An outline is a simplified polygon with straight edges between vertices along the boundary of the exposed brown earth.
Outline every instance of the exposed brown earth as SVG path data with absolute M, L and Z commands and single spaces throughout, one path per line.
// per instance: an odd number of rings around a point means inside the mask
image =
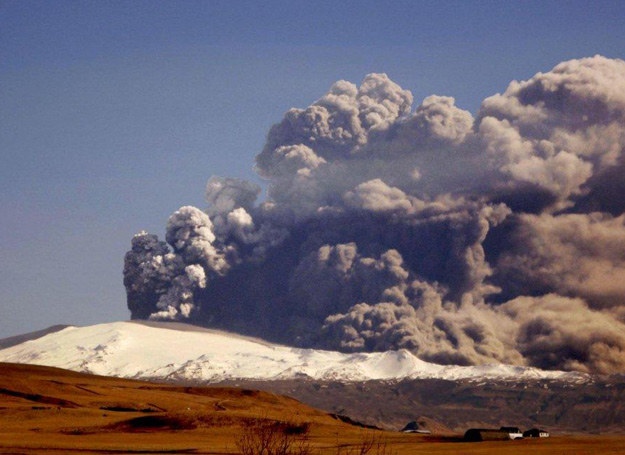
M 343 421 L 288 397 L 249 389 L 222 387 L 184 387 L 80 374 L 54 368 L 0 363 L 0 453 L 24 454 L 51 453 L 101 454 L 144 453 L 237 453 L 235 442 L 245 427 L 259 420 L 285 422 L 289 425 L 308 428 L 312 454 L 337 454 L 339 450 L 357 446 L 372 436 L 384 442 L 386 454 L 551 454 L 555 453 L 578 454 L 625 454 L 625 437 L 556 437 L 551 439 L 477 443 L 462 443 L 453 438 L 433 437 L 368 429 Z

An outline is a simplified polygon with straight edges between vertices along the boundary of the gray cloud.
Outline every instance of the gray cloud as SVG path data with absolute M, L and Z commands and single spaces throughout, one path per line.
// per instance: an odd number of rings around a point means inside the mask
M 530 364 L 548 368 L 604 373 L 622 372 L 625 368 L 625 325 L 617 320 L 609 313 L 591 310 L 583 300 L 562 297 L 555 295 L 547 295 L 542 297 L 520 297 L 505 304 L 499 309 L 507 314 L 518 326 L 516 330 L 516 346 L 519 351 Z
M 566 214 L 555 216 L 549 214 L 533 215 L 521 215 L 510 249 L 502 254 L 497 264 L 498 282 L 507 282 L 517 294 L 534 294 L 540 292 L 554 292 L 564 295 L 582 297 L 595 308 L 623 305 L 625 293 L 625 214 L 618 217 L 600 213 Z
M 147 319 L 156 309 L 156 305 L 161 295 L 165 293 L 169 287 L 173 275 L 172 270 L 178 268 L 174 263 L 173 258 L 166 243 L 158 240 L 157 236 L 143 231 L 133 237 L 131 250 L 126 253 L 124 268 L 124 284 L 126 288 L 129 309 L 133 318 Z
M 321 319 L 325 318 L 330 313 L 346 311 L 354 302 L 365 301 L 379 301 L 386 289 L 403 285 L 409 274 L 403 267 L 403 259 L 396 250 L 389 250 L 381 254 L 379 258 L 363 257 L 359 254 L 355 243 L 348 244 L 324 245 L 304 258 L 298 265 L 292 276 L 289 293 L 292 299 L 302 303 L 304 312 Z
M 213 176 L 206 185 L 206 210 L 185 206 L 171 216 L 166 229 L 167 244 L 144 232 L 135 236 L 125 259 L 124 278 L 132 318 L 179 319 L 234 330 L 300 346 L 313 346 L 352 351 L 406 348 L 431 362 L 467 364 L 502 362 L 607 373 L 623 371 L 623 334 L 625 330 L 625 203 L 620 193 L 625 189 L 625 62 L 597 56 L 563 63 L 526 81 L 513 81 L 504 92 L 485 99 L 475 117 L 447 96 L 429 96 L 412 112 L 412 95 L 383 74 L 369 74 L 359 86 L 341 80 L 310 107 L 290 109 L 269 131 L 266 144 L 256 159 L 256 170 L 267 182 L 267 197 L 259 203 L 260 187 L 244 180 Z
M 552 192 L 557 200 L 554 208 L 562 208 L 571 205 L 570 198 L 589 190 L 583 186 L 594 173 L 602 172 L 616 165 L 621 158 L 624 145 L 625 99 L 623 95 L 625 88 L 625 62 L 596 56 L 591 58 L 570 61 L 559 64 L 552 71 L 537 74 L 528 81 L 513 81 L 504 93 L 492 96 L 483 101 L 478 115 L 479 135 L 490 154 L 490 165 L 515 181 L 529 183 Z
M 523 363 L 523 358 L 511 342 L 509 335 L 514 333 L 515 327 L 513 322 L 496 314 L 492 308 L 482 304 L 475 305 L 468 303 L 458 305 L 445 300 L 445 289 L 417 279 L 384 290 L 381 302 L 372 304 L 363 302 L 353 306 L 345 313 L 328 316 L 323 327 L 323 341 L 326 347 L 348 351 L 402 349 L 409 349 L 423 359 L 436 362 L 466 365 L 497 361 L 509 363 Z
M 282 160 L 280 147 L 302 145 L 313 149 L 318 156 L 328 161 L 341 158 L 347 158 L 367 142 L 367 137 L 370 132 L 386 129 L 399 117 L 409 113 L 412 102 L 412 94 L 390 80 L 386 74 L 369 74 L 363 81 L 360 87 L 346 81 L 338 81 L 331 87 L 329 92 L 306 109 L 289 109 L 281 122 L 273 126 L 269 132 L 266 146 L 256 159 L 260 175 L 273 176 L 272 164 L 278 163 Z

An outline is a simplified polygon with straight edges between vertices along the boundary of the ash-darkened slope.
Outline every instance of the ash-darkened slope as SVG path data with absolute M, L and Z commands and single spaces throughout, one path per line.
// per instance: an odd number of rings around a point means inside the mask
M 455 106 L 453 97 L 429 96 L 413 110 L 411 94 L 382 74 L 369 74 L 359 87 L 347 81 L 336 82 L 325 95 L 306 109 L 291 109 L 269 131 L 265 147 L 256 158 L 257 172 L 268 181 L 267 199 L 258 204 L 259 186 L 238 179 L 210 177 L 206 190 L 207 208 L 183 207 L 169 217 L 164 243 L 145 231 L 136 235 L 125 260 L 124 277 L 132 318 L 186 320 L 293 344 L 354 351 L 406 348 L 428 361 L 459 364 L 498 362 L 604 373 L 625 371 L 625 199 L 621 191 L 625 186 L 625 62 L 597 56 L 563 63 L 522 83 L 514 80 L 504 93 L 486 98 L 475 116 Z
M 548 429 L 555 433 L 625 433 L 625 383 L 622 377 L 577 383 L 541 380 L 499 381 L 495 380 L 477 381 L 472 380 L 450 381 L 438 379 L 430 379 L 391 381 L 375 381 L 344 383 L 307 380 L 247 381 L 225 381 L 225 385 L 235 384 L 239 387 L 250 387 L 291 396 L 305 403 L 330 412 L 347 415 L 359 421 L 389 429 L 400 429 L 408 422 L 420 416 L 427 416 L 458 432 L 463 432 L 472 427 L 496 427 L 513 425 L 525 428 L 539 427 Z

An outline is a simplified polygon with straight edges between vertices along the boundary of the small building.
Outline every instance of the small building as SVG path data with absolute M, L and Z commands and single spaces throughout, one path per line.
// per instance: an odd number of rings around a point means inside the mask
M 548 432 L 546 430 L 542 430 L 537 428 L 533 428 L 524 432 L 523 433 L 523 437 L 528 438 L 545 438 L 550 436 Z
M 523 438 L 523 434 L 519 428 L 517 427 L 509 427 L 503 426 L 499 428 L 501 429 L 499 430 L 509 434 L 509 439 L 521 439 Z
M 420 427 L 420 425 L 416 422 L 418 421 L 410 421 L 400 432 L 409 433 L 423 434 L 427 435 L 431 434 L 431 431 Z

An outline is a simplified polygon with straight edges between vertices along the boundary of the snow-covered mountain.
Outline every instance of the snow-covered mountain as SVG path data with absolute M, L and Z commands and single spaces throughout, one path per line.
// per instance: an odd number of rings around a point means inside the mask
M 456 366 L 443 366 L 422 361 L 406 350 L 350 354 L 328 351 L 287 347 L 229 333 L 176 323 L 115 322 L 84 327 L 68 327 L 56 332 L 0 350 L 0 362 L 26 363 L 58 367 L 75 371 L 129 378 L 159 378 L 169 380 L 202 381 L 218 381 L 232 379 L 272 380 L 305 377 L 321 380 L 343 381 L 384 380 L 411 378 L 434 378 L 454 380 L 487 378 L 508 380 L 531 379 L 554 379 L 577 382 L 584 381 L 585 376 L 580 374 L 498 364 L 466 367 Z

